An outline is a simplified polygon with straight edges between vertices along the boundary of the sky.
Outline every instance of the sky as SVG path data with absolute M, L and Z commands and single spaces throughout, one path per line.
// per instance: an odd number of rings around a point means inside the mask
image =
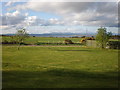
M 30 34 L 34 34 L 53 33 L 96 33 L 98 28 L 102 27 L 106 27 L 108 32 L 110 31 L 111 32 L 117 34 L 118 32 L 118 1 L 110 2 L 66 2 L 60 1 L 62 2 L 47 2 L 49 1 L 44 2 L 32 0 L 21 2 L 23 1 L 17 0 L 11 0 L 7 1 L 3 0 L 4 1 L 0 2 L 0 6 L 3 8 L 0 8 L 0 34 L 12 34 L 16 33 L 19 28 L 26 28 L 27 32 Z

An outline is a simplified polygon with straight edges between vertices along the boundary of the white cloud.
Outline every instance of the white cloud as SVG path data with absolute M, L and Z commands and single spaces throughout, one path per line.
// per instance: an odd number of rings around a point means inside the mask
M 19 16 L 20 14 L 20 13 L 17 9 L 15 12 L 11 13 L 6 13 L 6 16 L 10 17 L 15 16 Z
M 51 24 L 49 25 L 64 25 L 65 24 L 64 20 L 60 20 L 56 18 L 51 18 L 47 21 Z
M 26 16 L 21 14 L 19 11 L 16 11 L 12 13 L 6 13 L 5 15 L 1 16 L 2 21 L 1 19 L 2 22 L 0 24 L 3 25 L 15 25 L 20 23 L 24 20 Z
M 29 14 L 30 13 L 25 13 L 25 16 L 28 16 Z
M 37 17 L 38 16 L 29 16 L 27 17 L 26 17 L 24 22 L 28 25 L 32 25 L 32 24 L 36 23 Z
M 64 26 L 71 25 L 79 25 L 96 26 L 103 26 L 108 27 L 106 26 L 116 27 L 118 22 L 118 18 L 117 20 L 118 14 L 118 8 L 117 3 L 103 2 L 100 3 L 96 2 L 59 2 L 35 2 L 31 0 L 31 1 L 26 3 L 20 4 L 22 3 L 14 4 L 17 6 L 13 6 L 9 7 L 9 10 L 16 10 L 15 12 L 9 13 L 4 14 L 6 15 L 1 15 L 0 17 L 2 17 L 2 23 L 0 23 L 4 29 L 14 28 L 22 26 L 38 26 L 36 25 L 45 26 L 52 26 L 59 25 Z M 52 18 L 45 20 L 47 19 L 43 19 L 34 15 L 35 16 L 30 16 L 30 14 L 26 12 L 27 13 L 21 13 L 22 10 L 32 10 L 32 13 L 37 12 L 44 12 L 51 13 L 62 17 L 60 18 Z M 77 29 L 72 29 L 68 28 L 63 30 L 65 32 L 66 29 L 66 32 L 72 31 L 73 32 L 77 32 Z M 44 28 L 42 32 L 51 32 L 52 30 L 51 28 L 51 31 L 46 31 L 49 29 L 44 30 Z M 34 32 L 34 31 L 35 30 L 31 31 Z M 59 32 L 61 31 L 59 30 L 58 30 Z M 13 4 L 12 2 L 11 5 Z M 38 31 L 37 29 L 36 32 Z
M 12 1 L 8 1 L 10 2 L 7 2 L 5 6 L 10 6 L 12 3 Z
M 21 0 L 10 0 L 4 5 L 6 6 L 10 6 L 16 2 L 19 2 Z M 4 2 L 4 1 L 3 0 L 3 2 Z
M 15 28 L 20 27 L 27 27 L 25 26 L 36 24 L 37 18 L 37 16 L 27 16 L 30 14 L 26 13 L 21 13 L 21 12 L 16 10 L 16 11 L 11 13 L 7 13 L 1 16 L 0 17 L 1 20 L 0 21 L 1 21 L 0 24 L 0 25 L 2 28 L 3 29 Z
M 1 29 L 7 29 L 9 27 L 7 26 L 0 26 Z
M 118 17 L 118 9 L 117 11 L 118 6 L 117 3 L 113 2 L 99 2 L 101 3 L 95 2 L 35 2 L 32 0 L 30 0 L 30 1 L 22 5 L 18 5 L 11 8 L 9 9 L 25 10 L 27 9 L 28 10 L 30 9 L 34 11 L 41 12 L 45 12 L 54 13 L 63 17 L 63 19 L 59 20 L 54 20 L 56 19 L 50 20 L 49 20 L 50 22 L 48 23 L 57 24 L 63 24 L 63 23 L 68 25 L 69 24 L 71 25 L 72 23 L 76 25 L 76 24 L 80 25 L 78 24 L 84 24 L 85 23 L 85 26 L 86 25 L 90 23 L 86 23 L 84 22 L 91 22 L 90 25 L 104 25 L 102 24 L 109 26 L 114 26 L 118 20 L 114 19 Z

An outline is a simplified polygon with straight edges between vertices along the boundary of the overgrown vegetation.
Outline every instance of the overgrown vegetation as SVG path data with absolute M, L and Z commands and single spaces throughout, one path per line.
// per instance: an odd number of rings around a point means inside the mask
M 118 41 L 109 41 L 108 44 L 107 44 L 110 49 L 120 49 L 120 42 Z

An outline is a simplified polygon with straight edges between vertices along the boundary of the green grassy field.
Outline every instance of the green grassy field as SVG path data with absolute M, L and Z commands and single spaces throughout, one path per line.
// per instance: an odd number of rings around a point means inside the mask
M 105 50 L 97 49 L 93 48 L 79 47 L 42 47 L 22 46 L 18 51 L 16 46 L 3 46 L 2 54 L 3 72 L 3 88 L 113 88 L 118 87 L 118 50 L 109 50 L 111 49 Z
M 58 43 L 63 43 L 65 39 L 70 39 L 71 40 L 75 43 L 80 43 L 81 38 L 62 38 L 48 37 L 30 37 L 28 38 L 23 42 L 33 44 L 39 42 L 45 42 Z M 3 42 L 5 40 L 10 41 L 14 40 L 10 37 L 2 37 Z
M 65 37 L 67 38 L 60 37 L 62 38 L 58 37 L 57 38 L 55 37 L 30 37 L 28 38 L 24 41 L 24 42 L 28 44 L 42 43 L 64 43 L 65 39 L 69 39 L 72 40 L 73 43 L 80 43 L 80 42 L 82 38 L 69 38 Z M 4 37 L 6 36 L 2 37 L 2 41 L 8 40 L 6 41 L 10 42 L 14 40 L 14 39 L 10 37 Z M 117 39 L 110 39 L 110 41 L 120 41 Z M 0 38 L 1 38 L 1 37 L 0 36 Z

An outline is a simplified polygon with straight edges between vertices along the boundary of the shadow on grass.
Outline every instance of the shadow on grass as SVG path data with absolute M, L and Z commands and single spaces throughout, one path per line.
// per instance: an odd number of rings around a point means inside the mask
M 60 51 L 86 51 L 90 52 L 92 50 L 57 50 Z
M 3 71 L 3 88 L 117 88 L 117 81 L 118 75 L 117 77 L 117 72 L 106 72 L 102 73 L 94 72 L 78 71 L 63 69 L 50 69 L 52 70 L 42 71 Z
M 54 51 L 84 51 L 91 52 L 91 50 L 81 50 L 75 49 L 77 50 L 63 50 L 52 48 L 47 48 Z

